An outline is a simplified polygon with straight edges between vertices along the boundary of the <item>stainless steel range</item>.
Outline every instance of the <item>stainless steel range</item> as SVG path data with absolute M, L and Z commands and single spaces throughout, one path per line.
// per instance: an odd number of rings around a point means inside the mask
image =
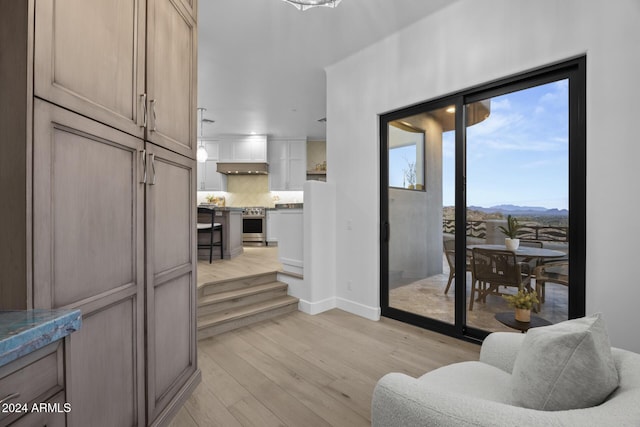
M 266 211 L 264 207 L 248 207 L 243 209 L 243 244 L 249 246 L 262 246 L 266 245 Z

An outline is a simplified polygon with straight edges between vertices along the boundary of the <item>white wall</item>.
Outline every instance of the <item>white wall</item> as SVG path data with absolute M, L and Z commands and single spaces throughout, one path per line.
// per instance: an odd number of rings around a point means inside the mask
M 327 69 L 327 148 L 328 180 L 336 187 L 336 297 L 359 310 L 352 310 L 375 320 L 379 307 L 379 148 L 378 114 L 583 54 L 587 54 L 587 284 L 587 313 L 603 312 L 614 345 L 640 352 L 640 333 L 632 326 L 640 294 L 639 272 L 636 268 L 640 235 L 634 213 L 640 211 L 640 194 L 632 183 L 638 182 L 636 171 L 640 153 L 637 123 L 640 67 L 640 2 L 636 0 L 471 0 L 462 0 L 441 11 Z
M 317 181 L 307 181 L 304 185 L 305 198 L 304 211 L 304 290 L 300 296 L 296 295 L 300 300 L 299 308 L 303 311 L 310 314 L 316 314 L 337 306 L 335 287 L 335 187 L 328 183 Z

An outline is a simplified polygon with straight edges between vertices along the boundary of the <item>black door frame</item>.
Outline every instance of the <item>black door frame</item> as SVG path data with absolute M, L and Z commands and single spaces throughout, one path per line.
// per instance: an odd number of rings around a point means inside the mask
M 453 324 L 405 311 L 389 306 L 389 291 L 388 274 L 390 227 L 389 223 L 388 150 L 388 123 L 394 120 L 451 105 L 456 106 L 455 119 L 456 123 L 455 144 L 455 198 L 456 208 L 455 215 L 456 227 L 456 253 L 464 253 L 466 248 L 466 154 L 465 105 L 477 101 L 563 79 L 569 79 L 569 230 L 568 236 L 571 260 L 569 267 L 570 280 L 568 310 L 568 318 L 585 316 L 586 219 L 586 56 L 581 56 L 573 59 L 478 86 L 443 97 L 384 114 L 380 116 L 380 237 L 380 302 L 382 315 L 461 339 L 479 342 L 490 332 L 466 326 L 466 281 L 455 281 L 455 319 Z M 466 277 L 465 257 L 456 257 L 456 277 Z

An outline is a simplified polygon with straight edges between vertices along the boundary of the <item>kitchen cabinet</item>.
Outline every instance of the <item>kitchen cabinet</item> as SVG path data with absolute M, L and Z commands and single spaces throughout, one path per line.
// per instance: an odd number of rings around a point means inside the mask
M 187 1 L 163 0 L 148 0 L 147 13 L 147 60 L 146 81 L 148 118 L 147 123 L 147 139 L 155 144 L 177 152 L 188 157 L 195 158 L 196 147 L 196 105 L 197 93 L 195 89 L 197 76 L 197 32 L 193 12 L 184 7 Z
M 195 0 L 163 0 L 135 1 L 115 7 L 111 1 L 95 0 L 88 6 L 77 0 L 0 2 L 0 136 L 0 191 L 11 210 L 0 211 L 0 239 L 11 244 L 0 245 L 0 309 L 80 308 L 84 327 L 70 338 L 63 363 L 67 381 L 63 397 L 74 407 L 62 422 L 72 426 L 135 426 L 164 424 L 200 380 L 195 351 L 195 207 L 196 203 L 195 128 Z
M 142 174 L 140 156 L 144 144 L 142 140 L 44 101 L 36 99 L 34 103 L 33 170 L 33 295 L 35 308 L 79 308 L 83 314 L 83 328 L 74 335 L 70 345 L 69 366 L 70 386 L 67 396 L 74 409 L 68 416 L 69 425 L 79 426 L 113 422 L 119 425 L 135 425 L 138 420 L 144 420 L 144 218 L 144 188 L 139 182 Z
M 220 137 L 220 162 L 236 162 L 259 163 L 267 162 L 267 139 L 265 135 L 237 135 L 233 136 L 224 136 Z
M 59 392 L 63 392 L 65 387 L 64 372 L 62 368 L 64 357 L 64 340 L 60 340 L 0 367 L 0 397 L 7 400 L 3 403 L 26 405 L 30 409 L 32 405 L 48 399 Z M 28 418 L 29 410 L 8 410 L 4 408 L 0 413 L 0 425 L 6 425 L 19 418 Z
M 35 1 L 36 28 L 34 33 L 35 41 L 35 53 L 34 92 L 37 96 L 138 137 L 143 138 L 189 157 L 195 157 L 196 123 L 195 99 L 197 39 L 194 8 L 190 2 L 167 0 L 135 0 L 115 7 L 111 0 L 95 0 L 90 3 L 80 0 Z
M 45 425 L 66 426 L 66 415 L 71 409 L 68 404 L 64 407 L 68 371 L 64 369 L 65 360 L 69 347 L 69 335 L 81 328 L 82 322 L 80 310 L 19 310 L 17 311 L 0 311 L 0 329 L 4 332 L 0 336 L 0 397 L 3 403 L 0 413 L 0 425 L 24 426 Z M 57 405 L 57 411 L 40 412 L 41 405 L 50 403 Z
M 62 427 L 66 426 L 66 418 L 65 405 L 66 401 L 64 392 L 61 392 L 43 403 L 49 407 L 47 408 L 55 408 L 57 411 L 41 412 L 32 412 L 22 417 L 15 422 L 11 424 L 11 427 L 31 427 L 35 426 L 56 427 Z
M 197 189 L 201 191 L 226 191 L 227 187 L 227 176 L 217 172 L 217 164 L 220 159 L 220 147 L 221 143 L 218 141 L 204 141 L 205 148 L 207 151 L 208 157 L 206 161 L 197 163 L 198 174 L 197 185 Z
M 196 270 L 197 256 L 195 251 L 196 233 L 195 161 L 162 148 L 149 144 L 147 148 L 147 170 L 146 211 L 146 300 L 147 394 L 147 412 L 150 420 L 156 420 L 173 400 L 193 379 L 196 368 Z
M 299 209 L 284 209 L 279 212 L 276 231 L 278 236 L 278 259 L 283 264 L 283 271 L 304 275 L 304 209 Z
M 268 146 L 269 158 L 269 187 L 271 191 L 276 191 L 280 190 L 287 191 L 302 191 L 304 182 L 306 179 L 306 140 L 302 139 L 283 140 L 274 139 L 269 141 Z
M 266 239 L 267 245 L 272 245 L 276 246 L 278 243 L 278 231 L 280 227 L 279 222 L 281 216 L 279 211 L 272 209 L 268 209 L 266 213 Z

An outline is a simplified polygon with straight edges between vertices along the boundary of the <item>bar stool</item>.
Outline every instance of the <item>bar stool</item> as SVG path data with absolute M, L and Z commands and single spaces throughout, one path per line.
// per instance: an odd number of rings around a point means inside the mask
M 198 222 L 197 224 L 198 238 L 200 234 L 209 234 L 210 236 L 209 242 L 205 243 L 200 243 L 200 239 L 198 239 L 198 249 L 202 249 L 209 248 L 209 262 L 212 263 L 213 246 L 220 246 L 220 259 L 223 259 L 224 250 L 223 247 L 223 229 L 222 224 L 215 222 L 215 209 L 206 208 L 202 207 L 198 207 Z M 219 241 L 214 242 L 214 235 L 215 231 L 219 231 L 220 237 Z M 200 223 L 201 219 L 207 219 Z

